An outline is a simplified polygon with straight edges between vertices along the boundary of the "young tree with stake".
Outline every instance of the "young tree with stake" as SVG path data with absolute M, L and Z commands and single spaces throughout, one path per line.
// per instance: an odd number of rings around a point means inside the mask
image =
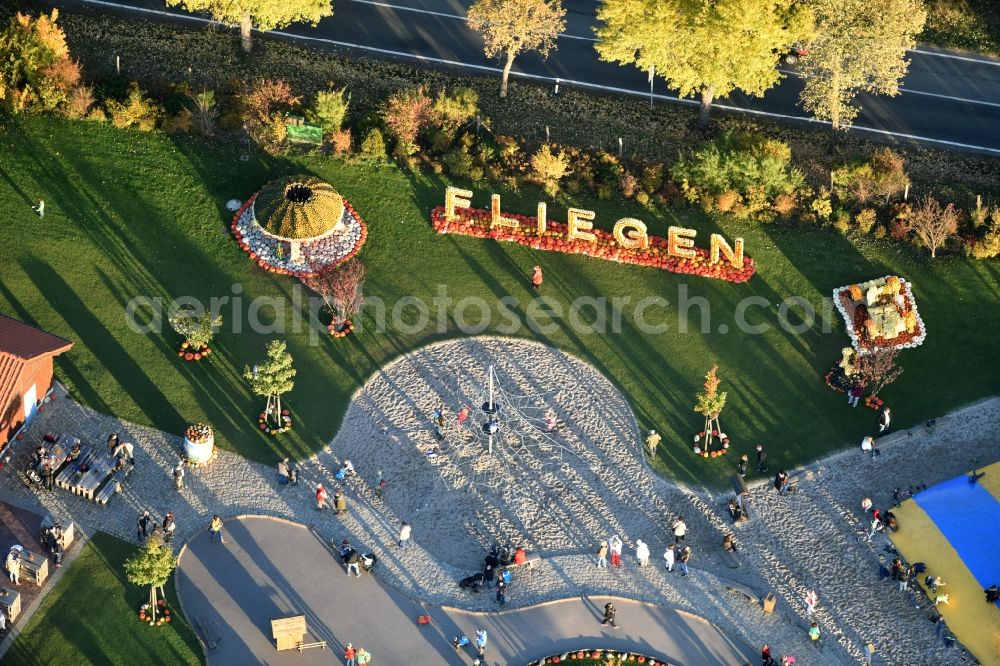
M 250 383 L 251 389 L 255 394 L 268 397 L 265 412 L 265 419 L 270 423 L 273 416 L 275 423 L 275 427 L 281 428 L 282 424 L 281 403 L 281 395 L 290 391 L 294 386 L 293 379 L 297 372 L 292 366 L 292 356 L 287 351 L 285 341 L 273 340 L 267 345 L 267 358 L 252 368 L 246 365 L 242 376 Z
M 156 620 L 158 596 L 165 598 L 163 587 L 176 567 L 177 561 L 172 549 L 169 545 L 164 542 L 161 532 L 154 531 L 135 555 L 127 560 L 124 565 L 127 579 L 130 583 L 140 586 L 150 586 L 150 604 L 151 622 Z
M 363 263 L 356 259 L 352 259 L 332 269 L 319 266 L 310 267 L 315 275 L 302 279 L 303 284 L 320 295 L 331 315 L 331 323 L 336 330 L 342 330 L 351 317 L 359 313 L 364 302 L 362 287 L 366 274 L 366 270 Z
M 702 448 L 705 452 L 713 442 L 715 436 L 712 431 L 722 434 L 719 418 L 727 400 L 727 393 L 718 391 L 721 380 L 717 378 L 718 365 L 714 364 L 705 377 L 704 390 L 696 395 L 696 404 L 694 410 L 706 417 L 704 426 L 705 438 Z
M 883 388 L 896 380 L 903 371 L 895 364 L 899 349 L 891 347 L 858 356 L 855 366 L 856 372 L 862 384 L 870 389 L 871 395 L 877 397 Z
M 499 97 L 506 97 L 510 71 L 517 54 L 526 51 L 538 51 L 544 58 L 555 45 L 555 40 L 565 29 L 565 11 L 560 0 L 478 0 L 468 9 L 468 24 L 471 29 L 481 34 L 484 42 L 484 53 L 490 58 L 501 56 L 505 57 Z

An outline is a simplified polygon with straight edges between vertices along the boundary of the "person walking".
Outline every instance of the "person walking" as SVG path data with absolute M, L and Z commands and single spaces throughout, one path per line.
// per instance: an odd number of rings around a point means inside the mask
M 290 476 L 288 462 L 289 464 L 289 458 L 285 457 L 277 464 L 278 481 L 279 485 L 288 485 Z
M 738 467 L 738 472 L 742 478 L 746 479 L 746 473 L 749 461 L 749 456 L 745 453 L 740 457 L 737 467 Z
M 184 482 L 183 480 L 185 473 L 183 460 L 179 460 L 173 470 L 173 475 L 175 483 L 175 487 L 178 491 L 182 490 L 184 486 Z
M 597 552 L 597 568 L 607 568 L 607 557 L 609 549 L 607 541 L 601 541 L 599 548 Z
M 814 621 L 812 621 L 808 630 L 808 633 L 810 640 L 817 644 L 820 639 L 820 629 L 817 623 Z
M 804 601 L 806 605 L 806 611 L 807 619 L 811 618 L 815 611 L 815 608 L 818 598 L 815 591 L 810 590 L 805 593 Z
M 762 444 L 757 444 L 756 447 L 757 464 L 758 472 L 765 473 L 769 470 L 766 463 L 767 459 L 767 452 Z
M 762 666 L 768 664 L 768 663 L 772 664 L 774 663 L 769 644 L 764 643 L 761 648 L 761 658 Z
M 344 655 L 345 661 L 345 666 L 357 666 L 355 649 L 351 643 L 347 643 L 345 647 L 345 651 Z
M 640 539 L 638 538 L 636 548 L 636 559 L 637 557 L 639 567 L 644 567 L 648 565 L 650 556 L 650 551 L 648 545 Z
M 531 279 L 532 285 L 535 290 L 539 290 L 543 283 L 543 276 L 541 267 L 538 265 L 534 265 Z
M 623 547 L 623 541 L 618 535 L 614 535 L 610 540 L 609 544 L 611 555 L 611 565 L 617 568 L 621 566 L 621 555 Z
M 891 409 L 887 406 L 882 412 L 879 418 L 878 424 L 879 426 L 879 433 L 880 435 L 888 432 L 891 420 Z
M 669 544 L 663 555 L 667 572 L 673 572 L 673 568 L 674 566 L 676 553 L 674 544 Z
M 502 577 L 498 577 L 496 585 L 496 600 L 499 604 L 504 605 L 506 604 L 506 595 L 508 584 Z
M 345 558 L 346 566 L 346 572 L 349 577 L 353 569 L 353 571 L 356 577 L 360 577 L 360 555 L 352 548 L 347 554 Z
M 682 516 L 678 516 L 672 525 L 672 529 L 675 540 L 675 543 L 679 543 L 685 540 L 686 536 L 686 524 Z
M 479 629 L 476 633 L 476 640 L 475 642 L 478 652 L 479 659 L 483 659 L 485 654 L 485 650 L 488 640 L 487 630 Z
M 172 541 L 176 531 L 176 524 L 173 512 L 168 512 L 163 519 L 162 526 L 164 537 L 164 542 L 168 544 L 173 542 Z
M 774 483 L 775 488 L 776 488 L 781 496 L 785 495 L 785 492 L 787 488 L 788 480 L 788 474 L 783 468 L 776 473 Z
M 38 205 L 32 207 L 32 210 L 36 212 L 40 218 L 44 218 L 45 208 L 45 204 L 44 199 L 40 199 Z
M 316 491 L 316 510 L 322 510 L 327 504 L 327 491 L 321 483 L 317 484 Z
M 346 496 L 343 491 L 338 489 L 335 493 L 334 499 L 335 505 L 335 512 L 338 516 L 347 512 L 347 503 Z
M 137 539 L 144 539 L 148 537 L 149 529 L 152 519 L 148 510 L 147 510 L 138 516 L 136 523 L 137 527 Z
M 17 552 L 13 548 L 7 556 L 5 565 L 7 570 L 10 581 L 15 585 L 19 585 L 20 560 Z
M 356 651 L 356 659 L 358 666 L 365 666 L 370 663 L 372 658 L 372 654 L 363 648 L 358 648 Z
M 859 384 L 855 384 L 849 389 L 848 394 L 848 403 L 854 408 L 856 408 L 863 393 L 863 387 Z
M 222 535 L 223 522 L 219 515 L 217 514 L 212 517 L 209 530 L 211 534 L 211 542 L 215 542 L 217 536 L 221 543 L 225 544 L 223 533 Z
M 606 626 L 609 625 L 614 628 L 618 628 L 615 619 L 617 610 L 611 602 L 607 602 L 604 608 L 604 612 L 602 626 Z
M 409 523 L 404 520 L 401 525 L 398 544 L 400 548 L 407 548 L 409 545 L 411 537 L 411 527 Z
M 691 546 L 686 546 L 679 552 L 678 559 L 679 566 L 682 572 L 682 576 L 687 576 L 689 572 L 688 567 L 688 563 L 692 554 L 692 550 Z
M 645 444 L 649 458 L 655 458 L 658 446 L 661 440 L 661 436 L 654 430 L 650 430 L 645 440 Z
M 868 497 L 864 497 L 861 503 L 862 512 L 867 515 L 867 514 L 871 509 L 873 505 L 873 501 Z

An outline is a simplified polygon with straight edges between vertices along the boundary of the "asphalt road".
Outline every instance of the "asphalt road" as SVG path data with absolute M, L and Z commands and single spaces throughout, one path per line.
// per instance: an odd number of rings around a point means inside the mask
M 1000 59 L 921 47 L 909 53 L 911 64 L 900 95 L 893 97 L 862 95 L 859 99 L 863 109 L 852 130 L 945 147 L 977 150 L 1000 155 Z M 334 16 L 321 21 L 317 27 L 295 25 L 278 32 L 282 36 L 298 38 L 333 51 L 348 49 L 379 57 L 422 61 L 431 66 L 483 72 L 500 71 L 500 62 L 484 58 L 480 37 L 468 29 L 464 16 L 471 0 L 334 0 Z M 558 48 L 545 60 L 534 54 L 524 54 L 515 61 L 513 75 L 576 87 L 649 97 L 650 89 L 646 72 L 600 61 L 593 47 L 597 0 L 563 0 L 568 11 L 566 32 L 558 39 Z M 716 101 L 715 107 L 787 119 L 809 120 L 797 103 L 803 80 L 792 69 L 782 68 L 788 72 L 782 82 L 760 99 L 737 94 Z M 163 0 L 63 0 L 62 4 L 86 5 L 96 9 L 111 10 L 125 5 L 142 9 L 149 18 L 165 12 L 180 16 L 184 13 L 166 9 Z M 656 103 L 695 103 L 695 99 L 679 102 L 676 93 L 669 91 L 661 78 L 653 82 Z

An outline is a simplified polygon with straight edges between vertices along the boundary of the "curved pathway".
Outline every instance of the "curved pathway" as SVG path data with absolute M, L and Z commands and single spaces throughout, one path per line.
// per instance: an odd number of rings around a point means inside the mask
M 449 609 L 429 609 L 379 582 L 375 576 L 365 573 L 359 578 L 347 575 L 331 550 L 308 528 L 275 518 L 241 517 L 225 524 L 225 543 L 211 542 L 207 531 L 195 536 L 183 549 L 177 573 L 178 590 L 185 616 L 209 624 L 219 639 L 219 647 L 206 652 L 210 666 L 243 666 L 249 664 L 330 664 L 348 641 L 371 652 L 375 663 L 402 663 L 403 654 L 411 656 L 407 663 L 436 664 L 469 664 L 473 651 L 456 652 L 450 644 L 452 636 L 464 634 L 473 638 L 478 628 L 488 631 L 487 664 L 517 664 L 570 650 L 601 647 L 640 652 L 679 666 L 740 666 L 752 660 L 755 652 L 702 619 L 670 609 L 617 598 L 619 630 L 600 626 L 605 598 L 581 597 L 499 613 L 483 613 Z M 306 615 L 310 641 L 326 640 L 332 653 L 319 650 L 276 652 L 270 631 L 270 619 L 299 614 Z M 427 611 L 434 619 L 430 626 L 418 626 L 414 619 Z
M 358 391 L 332 444 L 301 464 L 303 485 L 278 487 L 274 469 L 223 451 L 211 465 L 189 471 L 183 492 L 173 490 L 170 475 L 181 441 L 176 436 L 121 421 L 60 397 L 31 424 L 28 443 L 47 431 L 72 433 L 89 442 L 103 442 L 115 430 L 136 444 L 137 469 L 122 495 L 105 508 L 62 491 L 35 496 L 12 474 L 0 474 L 0 492 L 4 501 L 73 519 L 88 531 L 98 529 L 135 541 L 136 514 L 149 508 L 158 519 L 167 510 L 176 512 L 179 543 L 204 530 L 213 512 L 227 519 L 246 514 L 273 516 L 308 525 L 329 543 L 347 537 L 379 555 L 380 580 L 418 603 L 480 611 L 496 609 L 489 596 L 464 594 L 455 583 L 470 572 L 470 564 L 457 555 L 479 552 L 492 518 L 504 512 L 504 499 L 483 489 L 481 497 L 495 501 L 484 515 L 471 518 L 455 505 L 422 504 L 427 494 L 444 493 L 445 484 L 420 492 L 417 473 L 399 473 L 381 499 L 372 490 L 378 469 L 430 441 L 426 417 L 436 397 L 412 388 L 427 387 L 436 366 L 446 376 L 452 369 L 427 360 L 471 357 L 480 371 L 490 359 L 566 392 L 557 409 L 579 408 L 608 418 L 578 419 L 567 410 L 567 441 L 595 442 L 594 455 L 618 474 L 613 480 L 590 469 L 588 489 L 570 488 L 552 512 L 564 542 L 534 542 L 545 557 L 543 565 L 516 575 L 509 606 L 523 608 L 580 593 L 626 597 L 702 616 L 726 633 L 756 646 L 767 641 L 778 652 L 833 666 L 860 662 L 863 644 L 873 640 L 885 663 L 948 663 L 957 656 L 936 639 L 919 596 L 900 594 L 879 581 L 877 560 L 883 544 L 857 543 L 859 498 L 868 495 L 887 507 L 893 485 L 932 484 L 964 472 L 1000 452 L 1000 397 L 940 418 L 933 433 L 920 426 L 879 440 L 884 454 L 874 463 L 853 447 L 796 472 L 800 493 L 779 499 L 765 478 L 751 483 L 752 521 L 733 528 L 724 509 L 728 496 L 677 486 L 652 475 L 641 458 L 634 418 L 618 392 L 594 367 L 534 342 L 482 338 L 449 341 L 418 350 L 383 368 Z M 691 576 L 667 575 L 661 565 L 638 569 L 630 547 L 622 570 L 597 570 L 592 562 L 593 544 L 613 529 L 629 541 L 639 537 L 651 543 L 655 563 L 666 538 L 667 516 L 684 515 L 695 552 Z M 351 511 L 344 517 L 314 510 L 312 482 L 346 490 Z M 817 589 L 820 600 L 817 616 L 825 635 L 821 646 L 811 645 L 806 636 L 802 598 L 806 589 Z M 745 566 L 732 571 L 719 558 L 722 531 L 735 530 Z M 728 588 L 734 581 L 759 596 L 773 590 L 778 596 L 777 613 L 767 614 Z M 432 529 L 449 519 L 471 529 L 463 547 L 453 548 Z M 603 484 L 602 526 L 583 510 L 589 493 Z M 415 546 L 403 552 L 394 547 L 401 519 L 413 522 Z M 359 476 L 339 485 L 333 474 L 347 456 L 357 464 Z M 580 386 L 602 397 L 577 400 Z M 614 427 L 613 439 L 601 437 L 604 427 Z M 14 460 L 7 470 L 23 467 L 23 460 Z M 20 446 L 16 454 L 26 457 L 29 446 Z M 395 455 L 386 455 L 386 445 L 396 446 Z M 512 538 L 505 524 L 500 537 Z M 410 401 L 401 408 L 398 393 Z M 892 633 L 874 629 L 892 625 Z M 656 504 L 643 504 L 652 493 Z

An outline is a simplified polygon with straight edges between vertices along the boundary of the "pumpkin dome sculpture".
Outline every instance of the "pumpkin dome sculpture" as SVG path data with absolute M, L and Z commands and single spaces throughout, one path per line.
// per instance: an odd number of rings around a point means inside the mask
M 233 231 L 244 250 L 264 268 L 272 271 L 305 277 L 343 262 L 358 252 L 367 235 L 364 223 L 346 200 L 328 183 L 314 176 L 294 175 L 271 181 L 240 207 L 233 219 Z

